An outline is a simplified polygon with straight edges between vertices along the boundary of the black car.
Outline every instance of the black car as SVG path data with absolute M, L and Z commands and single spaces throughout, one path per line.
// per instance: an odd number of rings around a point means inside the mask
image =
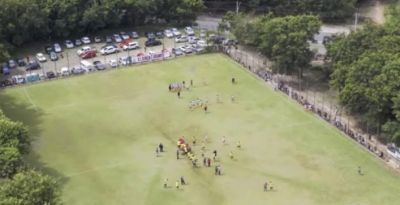
M 21 67 L 26 65 L 26 63 L 23 58 L 18 58 L 17 60 L 16 58 L 17 65 Z
M 45 46 L 44 49 L 47 54 L 51 54 L 49 53 L 54 52 L 54 50 L 52 46 Z
M 150 40 L 152 40 L 156 38 L 155 34 L 152 32 L 145 32 L 145 36 Z
M 108 43 L 112 43 L 113 41 L 111 37 L 110 36 L 106 36 L 105 38 L 105 42 Z
M 30 64 L 25 67 L 25 70 L 28 71 L 38 69 L 40 68 L 40 64 L 36 62 L 34 62 Z
M 157 32 L 155 33 L 157 34 L 155 34 L 157 38 L 162 39 L 160 38 L 164 38 L 163 32 L 159 31 Z
M 132 37 L 130 38 L 136 39 L 140 38 L 139 37 L 138 33 L 134 31 L 127 33 Z
M 55 78 L 56 78 L 56 76 L 54 72 L 52 71 L 50 71 L 46 73 L 48 79 Z
M 96 69 L 99 70 L 104 70 L 105 69 L 105 65 L 100 61 L 94 61 L 93 63 Z
M 157 46 L 158 45 L 162 45 L 162 42 L 158 40 L 153 39 L 149 39 L 149 40 L 145 42 L 145 46 L 148 47 Z

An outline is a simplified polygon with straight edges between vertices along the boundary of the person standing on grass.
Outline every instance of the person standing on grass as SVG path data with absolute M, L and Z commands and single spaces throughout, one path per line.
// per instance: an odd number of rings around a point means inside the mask
M 163 144 L 161 142 L 159 145 L 160 152 L 163 152 Z
M 180 98 L 180 91 L 177 92 L 178 98 Z
M 168 179 L 165 179 L 164 182 L 164 188 L 167 188 Z
M 194 87 L 193 86 L 193 80 L 191 78 L 190 82 L 190 86 Z
M 221 167 L 222 166 L 218 165 L 218 175 L 221 175 Z
M 207 159 L 208 167 L 210 167 L 211 163 L 211 159 L 209 158 Z
M 206 166 L 206 160 L 208 159 L 204 158 L 203 159 L 203 166 Z
M 175 184 L 177 189 L 179 190 L 179 181 L 177 180 Z
M 240 140 L 237 144 L 237 148 L 240 149 L 241 148 L 241 144 Z
M 358 168 L 358 174 L 361 175 L 362 175 L 362 171 L 360 165 Z
M 218 173 L 218 166 L 215 166 L 215 175 L 219 174 Z
M 217 154 L 217 150 L 214 150 L 213 152 L 214 156 L 213 159 L 215 162 Z
M 186 184 L 183 176 L 182 175 L 180 181 L 181 179 L 181 185 L 185 185 Z
M 267 191 L 268 189 L 268 183 L 266 181 L 264 184 L 264 191 Z
M 230 159 L 233 160 L 234 158 L 232 150 L 229 155 L 230 155 Z
M 224 135 L 222 138 L 222 142 L 224 146 L 225 145 L 226 139 Z
M 206 113 L 207 113 L 208 108 L 206 104 L 204 107 L 205 114 Z
M 232 77 L 232 84 L 235 84 L 235 77 Z
M 193 144 L 194 147 L 196 144 L 196 137 L 194 136 L 192 140 Z
M 176 158 L 179 159 L 179 149 L 177 149 L 176 154 Z
M 273 184 L 270 180 L 269 184 L 271 192 L 272 190 L 273 192 Z
M 159 157 L 159 150 L 157 146 L 156 151 L 156 157 Z
M 208 135 L 206 133 L 205 138 L 205 140 L 208 144 Z

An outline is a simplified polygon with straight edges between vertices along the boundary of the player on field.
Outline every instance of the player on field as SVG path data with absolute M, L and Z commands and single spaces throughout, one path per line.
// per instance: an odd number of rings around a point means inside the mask
M 205 137 L 205 141 L 208 142 L 208 135 L 206 133 Z
M 267 191 L 268 189 L 268 183 L 266 181 L 264 184 L 264 191 Z
M 177 180 L 175 184 L 177 189 L 179 189 L 179 181 Z
M 225 136 L 223 136 L 222 139 L 222 143 L 225 144 L 226 140 Z
M 220 102 L 220 98 L 219 95 L 216 95 L 216 100 L 218 104 Z
M 241 146 L 241 142 L 239 141 L 237 144 L 237 148 L 239 148 L 240 150 Z
M 233 94 L 231 97 L 232 102 L 236 101 L 235 100 L 235 96 Z
M 196 137 L 193 137 L 192 143 L 193 141 L 193 146 L 197 145 L 196 144 Z
M 229 155 L 230 155 L 230 159 L 232 159 L 233 161 L 234 158 L 232 150 Z
M 167 188 L 168 179 L 165 179 L 164 182 L 164 188 Z

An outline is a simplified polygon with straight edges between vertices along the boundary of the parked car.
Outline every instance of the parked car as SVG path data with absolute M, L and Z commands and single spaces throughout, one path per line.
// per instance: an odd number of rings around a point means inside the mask
M 115 42 L 118 43 L 122 42 L 122 38 L 117 34 L 113 34 L 113 36 L 112 36 Z
M 206 30 L 200 30 L 200 37 L 202 38 L 206 37 Z
M 0 82 L 0 86 L 3 87 L 12 86 L 13 84 L 11 80 L 12 79 L 6 79 L 8 80 L 4 80 Z
M 28 65 L 29 64 L 36 63 L 36 59 L 32 56 L 31 55 L 27 56 Z
M 56 78 L 56 76 L 54 72 L 52 71 L 50 71 L 46 73 L 46 77 L 49 79 Z
M 75 67 L 77 68 L 72 68 L 71 71 L 71 73 L 75 75 L 84 74 L 85 72 L 85 70 L 80 67 Z
M 82 44 L 90 44 L 91 43 L 91 39 L 90 41 L 89 37 L 84 37 L 80 40 L 84 43 Z
M 9 75 L 10 74 L 10 70 L 7 64 L 5 62 L 2 66 L 2 73 L 5 75 Z
M 178 48 L 172 48 L 172 53 L 176 56 L 184 55 L 183 54 L 183 52 Z
M 139 37 L 138 33 L 134 31 L 133 31 L 128 34 L 132 37 L 130 38 L 136 39 L 140 38 Z
M 199 40 L 198 42 L 197 40 L 197 45 L 201 46 L 202 47 L 207 47 L 208 46 L 207 42 L 203 40 Z
M 57 43 L 55 43 L 54 46 L 54 50 L 57 54 L 58 53 L 62 52 L 62 50 L 61 46 Z
M 94 40 L 95 43 L 97 43 L 101 42 L 101 38 L 97 37 L 95 37 Z
M 100 61 L 94 61 L 93 63 L 96 69 L 99 70 L 104 70 L 105 69 L 105 65 Z
M 81 40 L 80 39 L 76 39 L 75 42 L 76 47 L 77 46 L 81 46 L 83 44 Z
M 121 39 L 126 40 L 130 38 L 130 36 L 125 32 L 119 32 L 119 35 L 123 38 Z
M 130 64 L 128 57 L 120 57 L 119 60 L 119 64 L 124 65 L 122 66 L 126 66 Z
M 122 48 L 126 45 L 130 43 L 131 42 L 133 42 L 133 39 L 128 39 L 126 40 L 125 40 L 120 43 L 119 42 L 119 47 Z
M 36 59 L 40 62 L 46 62 L 47 60 L 45 56 L 41 53 L 37 53 L 36 55 Z
M 72 41 L 70 40 L 66 40 L 65 42 L 65 46 L 68 48 L 74 48 L 74 45 Z
M 162 39 L 160 38 L 164 38 L 163 32 L 159 31 L 157 32 L 155 33 L 157 34 L 155 34 L 157 38 Z
M 181 36 L 181 32 L 176 28 L 172 28 L 171 30 L 174 36 L 178 37 Z
M 18 65 L 18 66 L 23 67 L 21 66 L 26 66 L 26 63 L 23 58 L 20 58 L 16 59 L 16 61 Z
M 7 61 L 9 62 L 7 63 L 9 68 L 15 68 L 16 66 L 16 65 L 15 61 L 11 59 L 12 60 Z
M 96 50 L 94 48 L 87 46 L 85 46 L 83 47 L 77 51 L 77 55 L 80 56 L 84 53 L 87 53 L 85 52 L 92 50 Z
M 62 69 L 61 67 L 61 76 L 69 76 L 70 74 L 70 72 L 68 68 L 67 67 L 63 67 Z
M 47 54 L 49 54 L 54 51 L 53 47 L 51 46 L 45 46 L 44 49 Z
M 239 43 L 236 41 L 237 40 L 232 39 L 226 39 L 221 42 L 225 45 L 235 45 Z
M 192 53 L 192 48 L 189 46 L 182 46 L 180 47 L 179 47 L 182 52 L 187 53 Z
M 195 44 L 200 40 L 202 40 L 200 38 L 196 37 L 189 37 L 188 40 L 189 44 Z
M 35 82 L 40 80 L 40 78 L 38 74 L 36 73 L 29 73 L 25 75 L 26 81 L 26 82 L 30 83 Z
M 118 49 L 118 46 L 116 44 L 112 43 L 107 43 L 103 46 L 102 46 L 100 50 L 108 46 L 112 46 Z
M 203 52 L 204 51 L 204 47 L 200 46 L 196 44 L 194 45 L 192 45 L 192 50 L 195 52 L 200 53 L 198 52 Z
M 25 78 L 21 75 L 14 75 L 16 76 L 12 76 L 11 79 L 14 84 L 22 84 L 26 83 L 26 82 Z
M 123 46 L 123 50 L 127 51 L 128 50 L 139 49 L 140 47 L 138 42 L 129 42 L 129 43 Z
M 53 51 L 49 54 L 51 61 L 55 61 L 58 60 L 58 56 L 57 56 L 56 52 Z
M 106 36 L 105 38 L 105 42 L 108 43 L 112 43 L 112 38 L 110 36 Z
M 190 27 L 185 27 L 184 31 L 185 30 L 186 35 L 190 36 L 194 36 L 195 34 L 194 30 Z
M 168 30 L 168 29 L 164 31 L 164 36 L 168 37 L 166 38 L 170 38 L 174 37 L 174 35 L 171 30 Z
M 109 64 L 111 67 L 112 68 L 117 68 L 118 66 L 118 64 L 116 60 L 111 60 L 110 59 Z
M 213 40 L 214 44 L 222 44 L 225 39 L 224 37 L 220 37 L 218 36 Z
M 156 37 L 153 32 L 145 32 L 145 36 L 146 36 L 148 40 L 152 40 L 156 38 Z
M 80 57 L 83 59 L 87 59 L 91 58 L 96 57 L 97 51 L 95 50 L 88 50 L 90 51 L 86 51 L 86 52 L 81 54 Z
M 40 64 L 36 62 L 34 62 L 30 64 L 25 67 L 25 69 L 26 71 L 35 70 L 40 68 Z
M 186 36 L 182 36 L 175 38 L 175 42 L 178 43 L 184 42 L 188 42 L 189 38 Z
M 162 42 L 158 40 L 152 39 L 154 40 L 148 40 L 145 42 L 145 46 L 148 47 L 157 46 L 158 45 L 162 45 Z
M 102 48 L 100 52 L 101 52 L 102 55 L 106 55 L 118 52 L 118 49 L 113 46 L 107 46 L 103 48 Z

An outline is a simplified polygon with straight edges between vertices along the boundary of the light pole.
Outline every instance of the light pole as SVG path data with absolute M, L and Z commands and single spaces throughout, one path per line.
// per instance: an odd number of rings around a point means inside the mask
M 237 1 L 236 2 L 236 15 L 238 15 L 239 10 L 241 2 Z

